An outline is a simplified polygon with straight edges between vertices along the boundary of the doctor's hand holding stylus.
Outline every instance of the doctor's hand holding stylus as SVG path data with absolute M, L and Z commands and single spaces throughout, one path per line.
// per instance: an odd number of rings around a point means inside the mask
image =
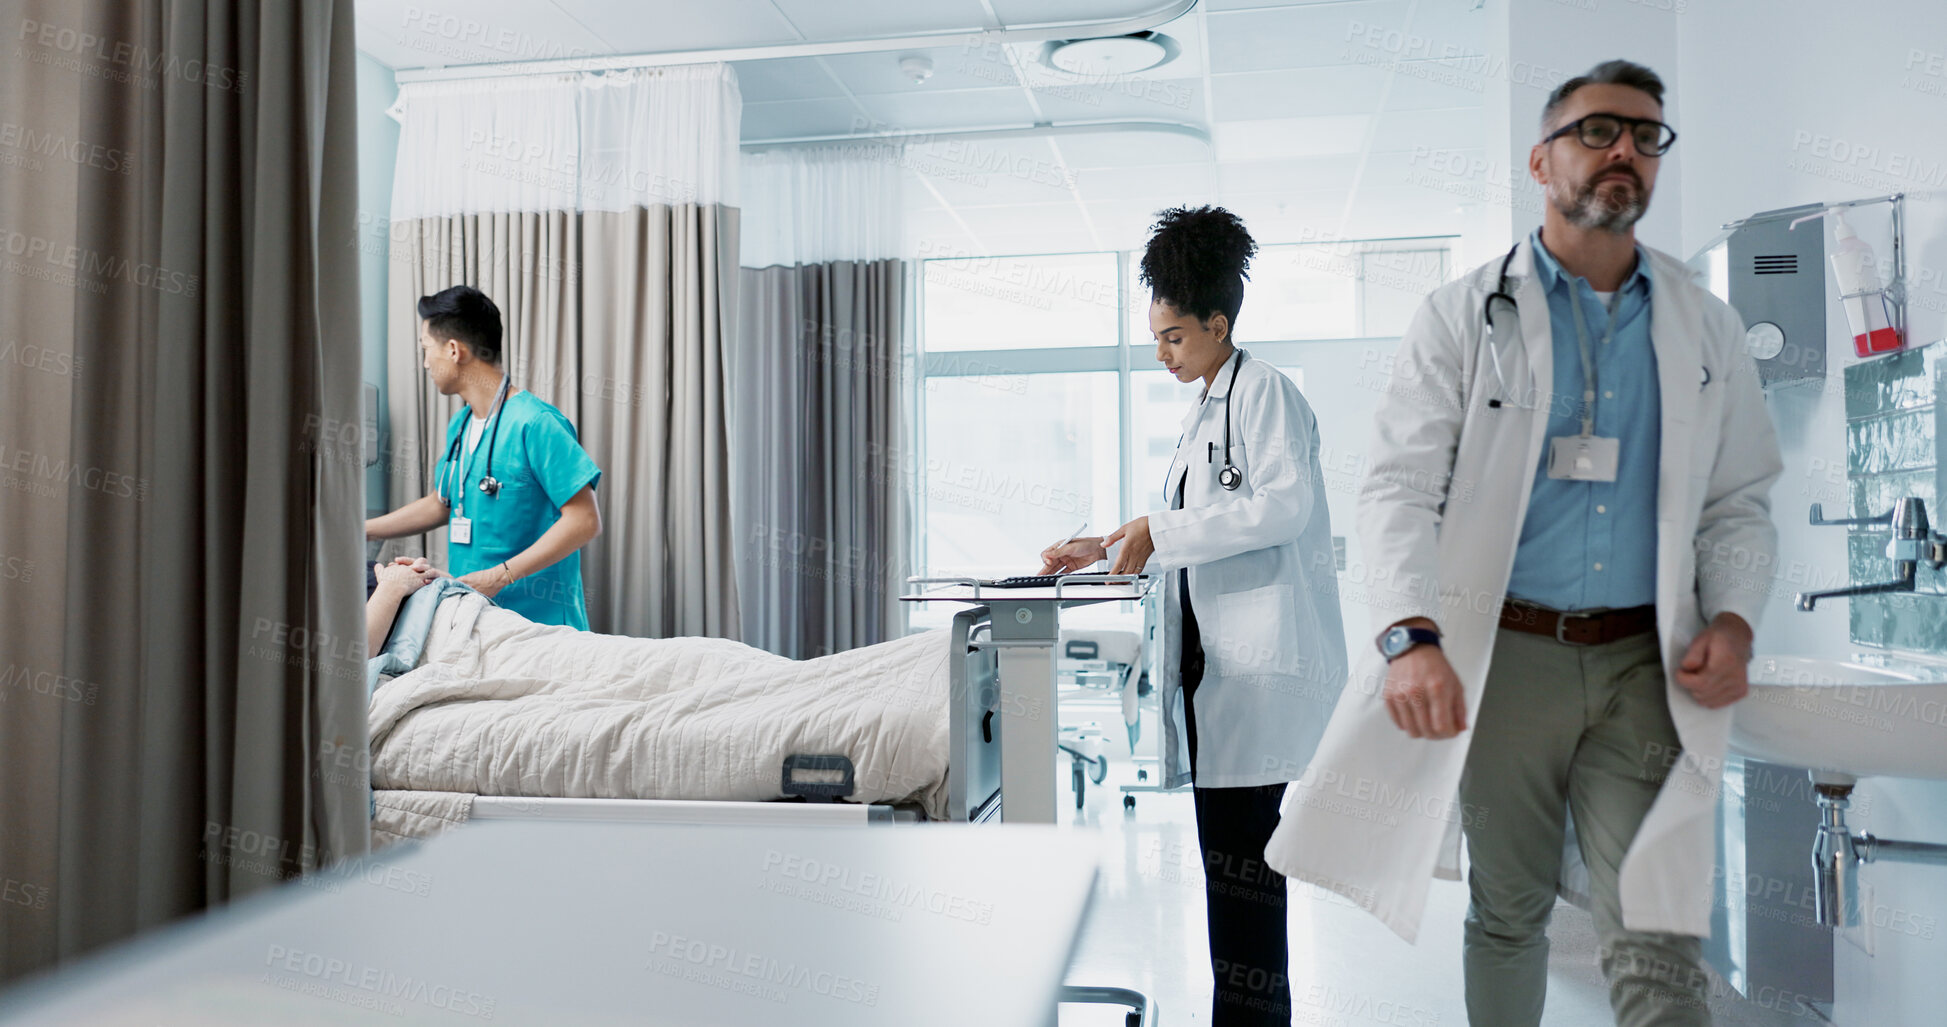
M 1107 546 L 1122 543 L 1110 572 L 1116 574 L 1132 574 L 1141 572 L 1154 550 L 1146 515 L 1130 521 L 1106 537 L 1096 538 L 1074 537 L 1049 547 L 1040 554 L 1044 562 L 1040 574 L 1067 573 L 1084 569 L 1108 557 Z

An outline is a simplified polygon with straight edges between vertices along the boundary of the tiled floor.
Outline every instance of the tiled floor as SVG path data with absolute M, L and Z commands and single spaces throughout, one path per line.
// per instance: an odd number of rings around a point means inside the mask
M 1136 809 L 1125 812 L 1117 785 L 1134 778 L 1130 763 L 1115 763 L 1104 786 L 1090 786 L 1085 810 L 1073 811 L 1066 770 L 1058 778 L 1070 827 L 1099 833 L 1103 861 L 1095 902 L 1067 978 L 1070 983 L 1137 988 L 1152 996 L 1168 1026 L 1208 1025 L 1210 994 L 1200 869 L 1191 797 L 1186 793 L 1139 795 Z M 1437 1027 L 1466 1024 L 1460 964 L 1461 924 L 1466 901 L 1463 885 L 1435 880 L 1420 944 L 1409 946 L 1368 915 L 1335 896 L 1305 887 L 1293 888 L 1290 919 L 1294 1025 Z M 1606 994 L 1594 962 L 1595 939 L 1588 914 L 1566 904 L 1558 906 L 1553 923 L 1550 986 L 1544 1023 L 1550 1027 L 1598 1027 L 1611 1023 Z M 1768 1010 L 1743 1001 L 1718 981 L 1712 1005 L 1717 1025 L 1824 1025 L 1815 1014 Z M 1121 1027 L 1124 1014 L 1106 1007 L 1063 1006 L 1060 1027 Z

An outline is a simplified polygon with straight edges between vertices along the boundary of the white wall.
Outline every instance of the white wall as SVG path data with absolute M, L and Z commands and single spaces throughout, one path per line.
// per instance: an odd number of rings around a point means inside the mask
M 1759 210 L 1889 193 L 1934 191 L 1937 196 L 1908 199 L 1909 276 L 1915 287 L 1911 341 L 1938 340 L 1947 328 L 1947 206 L 1938 195 L 1947 185 L 1947 9 L 1939 0 L 1856 0 L 1841 5 L 1817 0 L 1680 1 L 1683 13 L 1660 16 L 1676 24 L 1678 60 L 1673 85 L 1682 157 L 1681 254 L 1686 256 L 1715 237 L 1721 223 Z M 1875 957 L 1842 940 L 1836 948 L 1836 1021 L 1842 1025 L 1937 1023 L 1947 1004 L 1947 869 L 1878 864 L 1862 870 L 1891 926 L 1877 931 Z M 1828 387 L 1772 391 L 1770 401 L 1781 435 L 1787 472 L 1772 496 L 1787 573 L 1844 573 L 1844 529 L 1812 529 L 1805 521 L 1810 501 L 1841 502 L 1845 493 L 1822 470 L 1845 467 L 1842 366 L 1853 359 L 1847 331 L 1828 282 Z M 1947 785 L 1869 779 L 1854 796 L 1867 813 L 1854 823 L 1881 836 L 1947 842 Z M 1788 593 L 1801 586 L 1783 581 L 1758 636 L 1760 650 L 1842 657 L 1850 651 L 1845 602 L 1825 603 L 1814 615 L 1793 611 Z M 1877 237 L 1872 243 L 1884 261 L 1889 248 Z

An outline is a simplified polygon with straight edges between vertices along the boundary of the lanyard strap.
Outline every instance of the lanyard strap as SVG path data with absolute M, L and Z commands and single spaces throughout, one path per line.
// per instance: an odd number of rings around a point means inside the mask
M 1568 285 L 1577 337 L 1584 388 L 1581 421 L 1583 438 L 1594 435 L 1594 416 L 1596 396 L 1596 375 L 1590 349 L 1589 335 L 1579 297 L 1580 291 L 1576 282 L 1570 281 Z M 1607 306 L 1608 322 L 1603 340 L 1603 347 L 1605 351 L 1613 339 L 1617 323 L 1617 316 L 1623 288 L 1619 287 L 1612 295 Z
M 457 448 L 464 451 L 465 461 L 464 468 L 458 459 L 452 460 L 455 479 L 453 493 L 455 515 L 464 517 L 466 483 L 471 476 L 471 467 L 480 446 L 477 442 L 470 446 L 465 445 L 465 438 L 470 425 L 462 425 L 455 441 Z M 498 420 L 512 377 L 503 373 L 503 380 L 496 392 L 491 414 L 493 434 L 497 437 Z M 485 439 L 486 432 L 483 428 L 483 441 L 488 441 L 489 457 L 487 462 L 491 474 L 491 442 Z

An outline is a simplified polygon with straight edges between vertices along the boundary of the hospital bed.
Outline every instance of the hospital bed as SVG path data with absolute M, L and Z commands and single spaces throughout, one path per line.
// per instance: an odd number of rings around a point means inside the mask
M 968 604 L 956 612 L 945 632 L 947 646 L 945 820 L 966 823 L 987 823 L 1004 819 L 1003 787 L 1010 772 L 1020 779 L 1035 778 L 1035 764 L 1047 771 L 1055 760 L 1040 731 L 1053 725 L 1053 718 L 1020 718 L 1015 708 L 1027 689 L 1010 691 L 1001 680 L 1002 657 L 1024 650 L 1018 632 L 995 631 L 996 611 L 985 604 Z M 780 793 L 803 801 L 727 801 L 470 795 L 469 820 L 815 827 L 847 825 L 877 826 L 918 819 L 914 811 L 877 803 L 857 804 L 846 801 L 855 794 L 856 768 L 844 753 L 806 752 L 786 755 L 777 770 Z M 1124 988 L 1069 986 L 1062 989 L 1061 1002 L 1127 1006 L 1127 1023 L 1144 1027 L 1157 1023 L 1157 1011 L 1145 994 Z M 1008 620 L 1020 624 L 1011 605 L 1002 605 Z

